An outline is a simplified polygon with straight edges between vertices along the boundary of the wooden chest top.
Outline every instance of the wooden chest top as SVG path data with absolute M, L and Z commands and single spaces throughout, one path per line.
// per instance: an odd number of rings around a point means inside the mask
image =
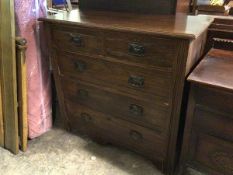
M 188 79 L 190 81 L 196 83 L 204 84 L 210 86 L 227 89 L 233 91 L 233 52 L 231 51 L 222 50 L 216 49 L 212 49 L 206 57 L 201 62 L 191 74 Z
M 124 13 L 105 11 L 86 11 L 77 9 L 70 12 L 58 13 L 59 14 L 49 16 L 45 18 L 41 18 L 40 20 L 45 21 L 52 23 L 68 24 L 77 26 L 97 28 L 114 30 L 121 31 L 128 31 L 140 33 L 151 34 L 172 37 L 188 39 L 194 39 L 201 35 L 212 22 L 214 18 L 206 16 L 188 16 L 184 14 L 170 15 L 148 15 L 132 13 Z

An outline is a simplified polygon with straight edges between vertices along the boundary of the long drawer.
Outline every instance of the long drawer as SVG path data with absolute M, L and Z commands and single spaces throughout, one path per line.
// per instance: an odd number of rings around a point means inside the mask
M 170 120 L 169 119 L 170 111 L 169 107 L 162 107 L 158 105 L 154 102 L 148 101 L 145 99 L 141 99 L 136 96 L 134 97 L 130 97 L 125 94 L 115 93 L 108 89 L 108 90 L 102 87 L 96 87 L 93 85 L 87 84 L 83 82 L 77 81 L 73 81 L 68 79 L 62 78 L 63 89 L 65 96 L 65 98 L 71 101 L 76 104 L 80 104 L 88 107 L 94 110 L 102 112 L 118 118 L 120 118 L 142 126 L 152 129 L 156 132 L 162 137 L 167 136 L 168 132 L 169 124 Z
M 229 140 L 233 142 L 233 119 L 231 114 L 226 114 L 218 112 L 220 111 L 215 111 L 215 110 L 203 107 L 204 106 L 197 105 L 194 116 L 194 126 L 212 134 L 213 135 Z
M 217 111 L 222 111 L 225 113 L 232 114 L 233 112 L 233 105 L 232 107 L 233 101 L 233 93 L 225 91 L 220 90 L 216 88 L 217 89 L 213 88 L 199 87 L 195 90 L 195 100 L 198 105 L 205 106 L 211 109 L 211 108 Z M 233 120 L 233 117 L 232 118 Z
M 105 142 L 111 143 L 125 147 L 147 156 L 154 160 L 164 161 L 166 154 L 167 147 L 166 146 L 167 140 L 162 138 L 151 130 L 146 129 L 142 127 L 119 119 L 110 117 L 111 116 L 93 110 L 87 107 L 80 105 L 72 103 L 73 102 L 66 101 L 67 111 L 68 111 L 69 121 L 73 133 L 82 133 L 87 135 L 95 139 Z
M 90 57 L 77 54 L 70 54 L 66 52 L 60 52 L 57 56 L 59 69 L 61 74 L 68 77 L 74 77 L 78 79 L 94 83 L 99 85 L 111 87 L 118 90 L 127 92 L 127 93 L 136 95 L 140 94 L 146 94 L 155 95 L 163 97 L 163 103 L 168 104 L 171 97 L 173 86 L 172 77 L 171 73 L 157 70 L 156 69 L 148 68 L 147 69 L 128 65 L 110 61 L 103 59 Z

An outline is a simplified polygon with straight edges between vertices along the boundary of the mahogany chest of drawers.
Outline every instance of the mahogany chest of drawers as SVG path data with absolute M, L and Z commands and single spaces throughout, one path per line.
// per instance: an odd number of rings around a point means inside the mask
M 213 175 L 233 175 L 233 75 L 233 52 L 216 49 L 212 49 L 191 74 L 188 79 L 191 83 L 191 89 L 187 114 L 181 162 L 182 168 L 187 175 L 190 168 Z
M 115 144 L 127 148 L 144 155 L 154 161 L 157 166 L 165 173 L 173 174 L 177 160 L 177 151 L 179 142 L 177 141 L 184 82 L 187 75 L 202 53 L 204 48 L 206 37 L 206 30 L 213 19 L 205 17 L 168 16 L 141 15 L 126 13 L 83 11 L 76 10 L 69 13 L 58 14 L 43 19 L 48 32 L 48 40 L 51 47 L 50 54 L 60 106 L 63 114 L 72 132 L 86 134 L 98 141 Z

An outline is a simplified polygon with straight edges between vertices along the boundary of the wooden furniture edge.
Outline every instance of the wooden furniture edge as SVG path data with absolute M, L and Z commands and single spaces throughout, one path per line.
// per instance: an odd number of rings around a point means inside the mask
M 1 34 L 0 32 L 1 37 L 0 64 L 1 77 L 0 78 L 1 82 L 2 98 L 2 107 L 4 118 L 4 147 L 16 154 L 19 152 L 18 135 L 18 122 L 17 99 L 17 93 L 16 70 L 16 59 L 15 36 L 15 23 L 14 4 L 14 0 L 2 0 L 0 3 L 0 8 Z M 4 46 L 3 44 L 4 41 Z

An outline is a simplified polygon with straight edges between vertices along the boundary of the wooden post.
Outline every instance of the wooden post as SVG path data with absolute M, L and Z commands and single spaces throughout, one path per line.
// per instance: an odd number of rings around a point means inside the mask
M 19 126 L 20 146 L 20 147 L 22 151 L 26 151 L 27 147 L 28 133 L 28 128 L 27 105 L 27 82 L 26 63 L 26 59 L 25 52 L 27 47 L 26 45 L 27 41 L 25 39 L 18 37 L 16 39 L 16 46 L 17 52 L 16 56 L 17 62 L 17 78 L 18 98 L 18 108 Z
M 1 41 L 0 48 L 0 73 L 1 89 L 2 103 L 2 107 L 4 126 L 4 146 L 11 151 L 16 154 L 19 150 L 18 135 L 18 122 L 17 99 L 17 94 L 16 71 L 16 62 L 15 29 L 15 23 L 14 4 L 14 0 L 1 0 L 0 3 L 0 43 Z

